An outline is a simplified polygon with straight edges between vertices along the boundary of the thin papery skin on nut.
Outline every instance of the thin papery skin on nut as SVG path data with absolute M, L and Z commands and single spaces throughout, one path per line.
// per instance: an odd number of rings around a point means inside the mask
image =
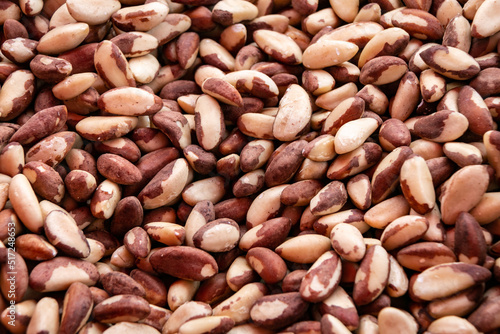
M 6 0 L 0 2 L 0 179 L 0 325 L 11 333 L 69 332 L 220 333 L 494 333 L 500 331 L 500 133 L 498 126 L 500 107 L 500 0 L 469 1 L 453 0 L 358 1 L 281 0 L 277 1 L 211 0 L 152 1 L 148 0 Z

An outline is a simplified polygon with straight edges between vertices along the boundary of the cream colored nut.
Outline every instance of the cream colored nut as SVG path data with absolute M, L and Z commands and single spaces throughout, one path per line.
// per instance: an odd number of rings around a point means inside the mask
M 9 188 L 9 198 L 13 208 L 16 212 L 17 215 L 24 225 L 31 231 L 35 233 L 41 233 L 43 226 L 43 218 L 39 203 L 35 193 L 28 179 L 22 174 L 17 174 L 11 180 Z
M 116 44 L 110 41 L 107 40 L 100 42 L 95 51 L 94 58 L 94 64 L 98 74 L 108 86 L 112 88 L 124 86 L 130 86 L 135 87 L 136 83 L 125 56 Z
M 408 158 L 402 165 L 400 175 L 400 182 L 403 193 L 410 206 L 416 211 L 421 214 L 425 214 L 430 211 L 431 211 L 435 203 L 435 193 L 432 181 L 432 176 L 426 163 L 422 157 L 416 155 Z
M 158 47 L 158 41 L 155 37 L 148 33 L 135 31 L 124 33 L 112 38 L 110 41 L 117 45 L 118 47 L 126 57 L 138 57 L 146 55 Z
M 493 0 L 486 0 L 479 6 L 474 16 L 471 26 L 471 33 L 472 37 L 481 38 L 489 37 L 493 35 L 500 30 L 500 23 L 497 18 L 491 15 L 493 13 L 497 11 L 500 5 L 497 1 Z
M 362 233 L 366 233 L 369 229 L 369 225 L 366 224 L 363 219 L 363 212 L 359 210 L 355 209 L 351 209 L 345 210 L 323 216 L 318 219 L 313 224 L 313 229 L 318 233 L 325 236 L 330 237 L 333 227 L 341 223 L 346 223 L 352 225 L 358 229 Z
M 296 139 L 308 129 L 308 127 L 312 113 L 312 109 L 311 102 L 307 93 L 301 86 L 294 84 L 289 86 L 280 101 L 278 111 L 273 126 L 273 134 L 276 139 L 283 141 L 291 141 Z
M 202 148 L 208 151 L 212 150 L 222 141 L 222 137 L 225 130 L 224 120 L 221 108 L 216 99 L 208 95 L 202 95 L 197 100 L 195 107 L 195 113 L 196 135 L 199 143 Z
M 191 128 L 186 118 L 183 114 L 175 112 L 170 112 L 165 110 L 161 110 L 154 115 L 152 120 L 154 125 L 167 135 L 174 146 L 183 149 L 191 144 Z
M 475 59 L 464 51 L 454 47 L 435 45 L 428 48 L 419 54 L 422 59 L 430 68 L 446 77 L 457 80 L 466 80 L 471 78 L 478 74 L 480 69 L 479 65 Z
M 364 84 L 368 84 L 381 85 L 393 82 L 401 78 L 408 70 L 406 63 L 400 58 L 392 56 L 380 56 L 368 61 L 361 70 L 359 81 Z
M 416 320 L 408 312 L 398 309 L 394 307 L 387 307 L 382 309 L 378 315 L 378 320 L 379 328 L 380 332 L 391 334 L 401 333 L 401 332 L 417 334 L 418 332 L 418 325 Z
M 282 192 L 288 185 L 280 185 L 268 189 L 262 192 L 252 203 L 248 211 L 246 221 L 247 228 L 251 228 L 261 224 L 271 218 L 279 211 L 281 206 L 280 197 Z
M 260 139 L 265 139 L 270 140 L 274 139 L 273 130 L 273 125 L 275 121 L 275 117 L 266 114 L 250 113 L 245 113 L 238 118 L 237 123 L 238 129 L 245 135 Z
M 456 220 L 460 212 L 469 210 L 479 203 L 487 188 L 489 182 L 489 178 L 486 166 L 482 165 L 473 165 L 464 167 L 452 175 L 449 180 L 444 183 L 441 187 L 441 194 L 440 196 L 442 219 L 445 224 L 453 224 Z M 465 192 L 469 195 L 464 198 L 463 194 Z
M 350 224 L 345 223 L 341 223 L 334 226 L 331 232 L 330 237 L 333 249 L 344 259 L 348 260 L 346 261 L 356 262 L 360 261 L 364 256 L 366 251 L 366 247 L 361 233 L 356 227 Z
M 460 137 L 467 130 L 469 123 L 466 117 L 460 113 L 448 110 L 442 110 L 417 120 L 414 125 L 414 130 L 416 134 L 422 138 L 434 141 L 435 142 L 447 142 L 452 141 Z
M 186 235 L 185 227 L 174 223 L 168 222 L 152 222 L 145 225 L 144 224 L 144 228 L 150 237 L 156 241 L 160 242 L 169 246 L 178 246 L 182 245 Z
M 224 252 L 233 249 L 237 244 L 240 238 L 240 233 L 238 225 L 234 220 L 227 218 L 220 218 L 207 223 L 198 229 L 196 233 L 193 236 L 193 240 L 194 246 L 209 252 Z
M 106 23 L 110 19 L 112 14 L 121 8 L 120 2 L 116 0 L 106 2 L 97 0 L 92 2 L 77 0 L 70 0 L 65 3 L 69 12 L 77 21 L 84 22 L 90 25 L 96 25 Z
M 446 82 L 445 78 L 441 75 L 437 73 L 432 69 L 425 69 L 420 75 L 420 89 L 422 97 L 425 101 L 430 103 L 435 102 L 439 100 L 443 97 L 446 92 Z
M 131 71 L 136 82 L 143 84 L 147 84 L 151 82 L 155 78 L 158 73 L 161 66 L 157 58 L 150 54 L 135 57 L 129 60 L 129 67 Z
M 89 32 L 89 25 L 86 23 L 79 22 L 77 23 L 70 23 L 53 29 L 48 32 L 40 39 L 37 47 L 37 51 L 44 54 L 58 54 L 73 49 L 83 42 L 83 41 L 87 36 Z
M 131 116 L 152 115 L 159 111 L 163 106 L 161 99 L 157 96 L 143 89 L 132 87 L 121 87 L 119 88 L 115 88 L 107 91 L 100 96 L 98 101 L 98 105 L 101 110 L 115 115 L 126 116 Z
M 290 238 L 275 249 L 276 253 L 286 260 L 298 263 L 314 263 L 322 254 L 331 249 L 330 240 L 329 238 L 322 235 L 314 234 L 306 234 Z
M 239 0 L 224 0 L 219 2 L 212 8 L 212 20 L 225 26 L 229 26 L 243 21 L 251 20 L 255 19 L 258 15 L 258 8 L 253 4 L 245 1 Z
M 409 41 L 410 37 L 407 32 L 400 28 L 390 28 L 381 31 L 374 35 L 362 50 L 358 63 L 358 66 L 361 68 L 370 60 L 376 57 L 381 56 L 389 55 L 389 56 L 398 54 L 405 48 Z
M 233 71 L 235 66 L 235 59 L 223 46 L 211 39 L 206 38 L 206 39 L 201 40 L 199 48 L 199 54 L 202 60 L 206 63 L 214 66 L 224 71 Z
M 27 70 L 16 70 L 8 76 L 4 82 L 0 91 L 0 121 L 7 121 L 16 117 L 24 111 L 31 102 L 34 96 L 35 78 L 31 72 Z
M 122 8 L 116 11 L 111 15 L 111 19 L 114 25 L 120 29 L 126 31 L 143 31 L 145 32 L 152 29 L 163 21 L 166 17 L 169 11 L 169 9 L 167 5 L 160 2 L 145 3 L 147 4 L 133 6 Z
M 361 118 L 356 120 L 352 120 L 346 123 L 341 126 L 336 133 L 334 141 L 335 145 L 335 152 L 338 154 L 343 154 L 348 153 L 353 151 L 362 145 L 369 136 L 378 128 L 379 124 L 375 119 L 371 118 Z
M 469 165 L 478 165 L 482 163 L 483 159 L 480 150 L 476 147 L 470 144 L 457 142 L 448 142 L 443 145 L 443 151 L 446 156 L 460 167 L 463 167 Z
M 75 132 L 69 131 L 61 131 L 47 137 L 30 148 L 26 154 L 26 162 L 35 161 L 41 161 L 52 167 L 54 167 L 62 161 L 75 144 L 78 136 Z
M 200 318 L 202 319 L 212 314 L 212 308 L 208 304 L 200 302 L 189 301 L 178 308 L 174 311 L 165 324 L 162 331 L 164 333 L 178 333 L 180 327 L 185 323 L 192 319 Z
M 61 100 L 69 100 L 81 94 L 89 88 L 95 83 L 97 79 L 97 75 L 95 73 L 88 72 L 84 73 L 80 73 L 69 76 L 57 84 L 51 89 L 55 97 Z
M 339 129 L 345 124 L 350 121 L 355 121 L 353 120 L 359 119 L 364 111 L 365 105 L 364 100 L 358 97 L 348 97 L 338 104 L 327 117 L 323 124 L 321 133 L 328 133 L 334 135 L 336 135 Z
M 303 53 L 302 61 L 304 66 L 309 69 L 323 69 L 323 68 L 340 64 L 349 60 L 356 54 L 359 49 L 357 45 L 349 42 L 334 40 L 325 38 L 319 40 L 315 43 L 310 45 Z
M 420 242 L 405 247 L 398 251 L 396 258 L 401 265 L 412 270 L 418 271 L 422 271 L 435 265 L 454 262 L 456 261 L 456 257 L 453 251 L 440 242 Z
M 302 61 L 302 52 L 300 48 L 290 37 L 275 31 L 261 29 L 254 32 L 254 39 L 258 46 L 266 53 L 282 63 L 292 65 L 300 64 Z
M 469 51 L 471 44 L 471 27 L 469 21 L 465 17 L 461 15 L 457 15 L 456 17 L 452 18 L 446 27 L 443 38 L 443 45 L 456 48 L 465 52 Z M 467 5 L 466 3 L 463 10 L 465 16 L 465 8 Z
M 192 172 L 188 164 L 185 159 L 177 159 L 168 164 L 159 172 L 155 176 L 144 188 L 139 194 L 138 197 L 145 209 L 154 209 L 172 202 L 176 200 L 184 188 L 192 179 Z
M 92 197 L 90 204 L 90 208 L 93 216 L 97 218 L 101 218 L 108 219 L 112 216 L 119 201 L 121 197 L 121 189 L 119 185 L 109 180 L 104 180 L 96 189 Z
M 431 323 L 427 329 L 428 332 L 432 334 L 443 334 L 452 331 L 456 333 L 471 334 L 477 334 L 478 332 L 476 328 L 468 321 L 458 316 L 451 315 L 445 316 L 436 320 Z
M 130 117 L 122 116 L 124 117 L 110 116 L 91 116 L 83 119 L 77 123 L 76 128 L 77 132 L 83 137 L 90 140 L 102 141 L 119 138 L 133 130 L 137 126 L 138 120 L 136 117 Z
M 500 217 L 500 213 L 497 211 L 499 208 L 497 204 L 500 199 L 500 194 L 497 192 L 488 192 L 483 195 L 480 202 L 469 212 L 478 222 L 481 225 L 487 224 L 495 220 Z
M 408 245 L 420 239 L 424 235 L 428 228 L 429 224 L 425 217 L 415 216 L 404 216 L 396 219 L 386 226 L 380 238 L 383 247 L 388 251 Z
M 407 72 L 401 79 L 395 96 L 390 107 L 389 111 L 392 118 L 398 119 L 402 121 L 405 121 L 415 109 L 417 105 L 420 100 L 420 96 L 419 81 L 417 76 L 412 72 Z
M 178 308 L 183 304 L 192 300 L 196 292 L 200 286 L 200 281 L 193 281 L 185 280 L 181 279 L 174 282 L 169 286 L 167 296 L 167 300 L 170 310 L 174 311 Z
M 390 272 L 386 289 L 387 294 L 391 297 L 395 298 L 400 297 L 406 294 L 408 290 L 409 284 L 409 280 L 405 271 L 403 267 L 399 263 L 396 258 L 391 255 L 389 256 L 390 264 Z
M 432 300 L 438 298 L 446 297 L 466 289 L 472 286 L 488 280 L 491 276 L 491 272 L 483 267 L 476 265 L 457 262 L 442 264 L 431 267 L 418 274 L 410 285 L 410 292 L 417 298 L 424 300 Z M 450 284 L 444 285 L 440 284 L 444 280 Z
M 340 25 L 341 21 L 334 12 L 332 8 L 327 7 L 309 15 L 304 19 L 303 24 L 303 30 L 309 34 L 314 35 L 318 33 L 322 28 L 330 26 L 332 27 L 336 27 Z
M 57 333 L 59 329 L 59 306 L 56 299 L 49 297 L 44 297 L 38 301 L 32 315 L 28 326 L 25 333 L 36 333 L 42 331 L 47 331 L 47 333 Z
M 42 261 L 49 260 L 53 258 L 58 254 L 57 249 L 53 246 L 43 237 L 39 235 L 35 234 L 28 233 L 26 234 L 20 235 L 16 238 L 16 242 L 17 250 L 24 259 L 38 261 Z
M 249 172 L 258 169 L 264 165 L 274 151 L 274 146 L 272 141 L 266 140 L 253 140 L 244 146 L 240 154 L 240 167 L 243 172 Z

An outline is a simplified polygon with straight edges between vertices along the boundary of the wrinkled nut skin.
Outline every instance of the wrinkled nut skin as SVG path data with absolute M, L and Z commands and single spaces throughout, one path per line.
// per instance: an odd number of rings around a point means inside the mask
M 125 185 L 130 185 L 134 184 L 138 182 L 142 179 L 142 175 L 138 168 L 126 159 L 114 154 L 107 153 L 101 155 L 97 160 L 97 168 L 100 174 L 112 181 L 118 184 Z
M 143 319 L 147 317 L 151 311 L 151 309 L 148 303 L 144 298 L 134 295 L 121 294 L 123 295 L 116 295 L 106 299 L 94 307 L 93 314 L 96 320 L 103 323 L 116 323 L 122 321 L 126 321 L 135 322 Z

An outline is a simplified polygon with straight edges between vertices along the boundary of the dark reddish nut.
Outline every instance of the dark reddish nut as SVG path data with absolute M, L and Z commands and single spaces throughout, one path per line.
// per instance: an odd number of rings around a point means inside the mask
M 479 224 L 473 216 L 466 212 L 462 212 L 457 217 L 455 225 L 455 251 L 458 261 L 472 264 L 483 265 L 487 254 L 487 244 L 482 230 Z
M 111 295 L 116 295 L 127 294 L 140 296 L 145 298 L 146 292 L 143 286 L 138 282 L 128 275 L 120 272 L 114 271 L 105 274 L 101 276 L 100 281 L 105 291 Z
M 173 246 L 160 249 L 153 254 L 150 258 L 151 264 L 155 270 L 160 273 L 164 273 L 178 278 L 201 281 L 205 280 L 215 275 L 218 271 L 218 267 L 213 257 L 205 251 L 191 247 L 183 246 Z
M 287 268 L 286 264 L 282 258 L 272 250 L 262 247 L 254 247 L 247 251 L 246 259 L 248 263 L 259 275 L 266 283 L 271 284 L 280 282 L 284 278 L 286 274 Z
M 142 175 L 138 168 L 129 161 L 115 154 L 107 153 L 101 155 L 97 160 L 97 168 L 100 174 L 101 174 L 108 179 L 118 184 L 127 185 L 131 185 L 141 181 Z

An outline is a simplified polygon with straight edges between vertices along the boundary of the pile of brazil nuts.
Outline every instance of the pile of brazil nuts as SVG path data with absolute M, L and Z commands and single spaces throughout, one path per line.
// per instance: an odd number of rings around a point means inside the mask
M 322 333 L 393 334 L 500 333 L 500 130 L 500 0 L 0 0 L 0 240 L 0 333 L 215 334 Z

